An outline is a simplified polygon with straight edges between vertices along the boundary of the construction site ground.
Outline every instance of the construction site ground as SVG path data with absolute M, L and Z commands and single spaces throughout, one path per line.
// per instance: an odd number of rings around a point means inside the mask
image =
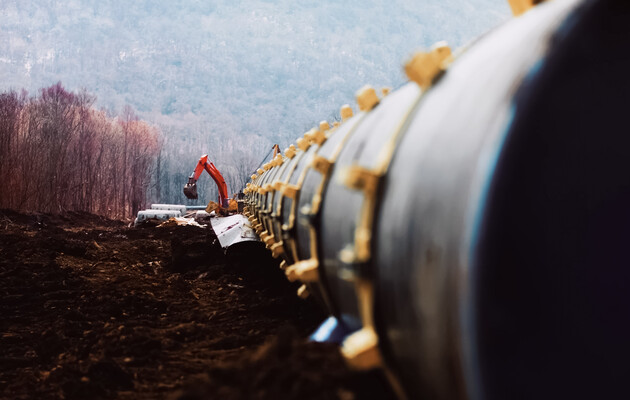
M 351 399 L 391 397 L 381 376 L 377 372 L 361 373 L 347 369 L 336 345 L 308 342 L 307 337 L 325 317 L 313 303 L 296 298 L 296 284 L 290 284 L 272 261 L 261 252 L 250 251 L 225 255 L 211 230 L 188 226 L 156 227 L 154 223 L 135 228 L 120 222 L 82 213 L 68 213 L 60 215 L 25 214 L 0 210 L 0 399 L 88 399 L 109 398 L 132 399 Z

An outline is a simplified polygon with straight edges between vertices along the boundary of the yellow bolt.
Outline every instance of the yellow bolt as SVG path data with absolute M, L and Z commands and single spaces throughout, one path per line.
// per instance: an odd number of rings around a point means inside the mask
M 278 242 L 271 245 L 270 249 L 272 253 L 272 257 L 275 258 L 277 258 L 284 253 L 283 243 L 282 242 Z
M 267 247 L 271 247 L 271 245 L 275 243 L 275 239 L 274 235 L 268 234 L 263 240 L 265 244 Z M 261 236 L 262 238 L 262 235 Z
M 293 282 L 297 280 L 298 278 L 297 274 L 297 270 L 295 267 L 295 265 L 292 265 L 285 268 L 285 274 L 287 278 L 290 282 Z
M 439 60 L 442 61 L 447 60 L 452 54 L 452 53 L 451 49 L 446 41 L 442 41 L 435 43 L 431 48 L 431 52 L 436 55 Z
M 318 268 L 319 264 L 317 258 L 312 258 L 308 260 L 301 261 L 295 264 L 297 277 L 303 282 L 315 282 L 319 280 L 319 272 Z
M 316 144 L 321 145 L 326 140 L 326 136 L 325 131 L 314 129 L 313 132 L 313 142 Z
M 296 142 L 297 146 L 303 151 L 306 151 L 310 146 L 310 141 L 305 139 L 306 138 L 298 138 Z
M 391 89 L 390 87 L 383 87 L 381 90 L 383 97 L 387 96 L 390 93 Z
M 347 337 L 342 344 L 341 350 L 349 366 L 355 369 L 362 370 L 367 370 L 382 366 L 382 360 L 378 346 L 378 337 L 375 331 L 371 328 L 365 327 Z
M 526 12 L 542 1 L 538 0 L 507 0 L 512 10 L 514 16 L 518 16 Z
M 299 187 L 294 185 L 286 184 L 282 186 L 282 195 L 289 198 L 294 199 L 296 198 Z
M 310 294 L 306 285 L 302 285 L 298 290 L 297 293 L 300 298 L 304 299 L 308 298 Z
M 452 57 L 450 47 L 444 42 L 438 42 L 433 46 L 429 52 L 419 52 L 414 55 L 409 62 L 407 62 L 404 68 L 407 75 L 410 80 L 417 83 L 421 88 L 426 89 L 431 86 L 435 77 L 445 69 Z
M 369 111 L 375 107 L 379 103 L 379 99 L 373 87 L 369 86 L 370 85 L 366 85 L 360 89 L 356 94 L 356 98 L 360 111 Z
M 331 165 L 332 167 L 332 162 L 325 158 L 321 156 L 317 155 L 315 155 L 311 163 L 312 168 L 313 168 L 319 172 L 323 175 L 327 174 L 330 169 Z
M 294 145 L 290 145 L 285 151 L 285 156 L 291 159 L 295 156 L 296 152 L 296 149 Z
M 281 154 L 277 154 L 273 161 L 274 165 L 273 163 L 274 166 L 278 166 L 282 165 L 283 161 L 283 158 Z
M 344 121 L 345 121 L 353 116 L 353 112 L 351 107 L 350 106 L 346 104 L 347 105 L 343 105 L 340 110 L 340 114 L 343 122 Z
M 257 171 L 257 173 L 259 176 L 263 174 L 264 170 L 259 168 Z
M 318 129 L 313 128 L 304 134 L 304 139 L 310 142 L 314 141 L 317 130 Z

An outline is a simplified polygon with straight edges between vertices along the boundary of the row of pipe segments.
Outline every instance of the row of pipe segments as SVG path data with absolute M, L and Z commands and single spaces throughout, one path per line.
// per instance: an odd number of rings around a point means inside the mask
M 514 0 L 510 2 L 516 17 L 455 53 L 443 42 L 413 56 L 404 68 L 410 82 L 393 91 L 365 86 L 356 93 L 358 113 L 347 104 L 340 108 L 340 123 L 323 121 L 254 173 L 247 185 L 245 215 L 290 280 L 302 283 L 297 295 L 320 302 L 346 333 L 339 344 L 348 365 L 358 369 L 382 368 L 398 397 L 452 399 L 552 397 L 561 393 L 582 393 L 569 387 L 572 353 L 551 351 L 559 333 L 551 327 L 546 334 L 518 335 L 553 318 L 548 307 L 525 299 L 533 291 L 551 307 L 562 307 L 552 283 L 538 285 L 527 275 L 538 269 L 548 272 L 574 256 L 559 246 L 548 246 L 532 232 L 556 233 L 561 238 L 578 229 L 571 218 L 543 218 L 538 211 L 553 204 L 555 192 L 535 185 L 578 191 L 571 182 L 553 178 L 556 165 L 542 154 L 533 169 L 531 160 L 541 148 L 562 154 L 565 145 L 617 103 L 609 95 L 581 98 L 580 108 L 587 102 L 589 112 L 579 116 L 588 119 L 578 124 L 566 105 L 578 98 L 584 89 L 560 84 L 580 56 L 581 73 L 592 82 L 606 77 L 590 73 L 611 64 L 609 59 L 584 56 L 594 50 L 588 47 L 595 37 L 606 36 L 604 22 L 597 24 L 593 20 L 618 22 L 609 7 L 615 0 L 553 0 L 533 8 L 540 1 Z M 612 58 L 625 43 L 619 35 L 605 42 Z M 510 201 L 516 183 L 531 187 Z M 577 206 L 558 209 L 581 216 L 585 211 Z M 554 368 L 539 368 L 539 351 Z M 559 330 L 586 322 L 579 318 Z M 591 174 L 602 162 L 587 166 Z M 519 224 L 505 231 L 506 221 Z M 626 35 L 629 24 L 618 29 Z

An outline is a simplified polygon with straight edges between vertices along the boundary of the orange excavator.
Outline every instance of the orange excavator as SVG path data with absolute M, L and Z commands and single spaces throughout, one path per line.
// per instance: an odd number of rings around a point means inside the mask
M 184 187 L 183 191 L 186 197 L 190 199 L 198 199 L 197 187 L 196 183 L 202 172 L 205 169 L 215 182 L 218 188 L 219 196 L 219 204 L 221 210 L 227 210 L 229 205 L 228 202 L 228 190 L 227 185 L 223 177 L 219 171 L 214 165 L 213 163 L 208 161 L 208 155 L 206 154 L 201 156 L 193 173 L 188 179 L 188 183 Z

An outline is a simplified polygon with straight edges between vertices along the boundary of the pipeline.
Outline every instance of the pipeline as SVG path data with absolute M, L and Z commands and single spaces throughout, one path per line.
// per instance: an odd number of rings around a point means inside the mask
M 628 392 L 625 382 L 630 351 L 630 251 L 630 134 L 626 115 L 630 106 L 630 3 L 624 0 L 555 0 L 534 6 L 537 1 L 513 0 L 510 5 L 518 16 L 454 53 L 444 42 L 414 56 L 404 67 L 410 82 L 392 92 L 366 86 L 357 93 L 358 113 L 346 105 L 340 111 L 341 123 L 322 122 L 257 171 L 246 186 L 246 216 L 291 280 L 303 282 L 297 294 L 318 300 L 346 331 L 340 347 L 349 365 L 359 369 L 382 368 L 400 397 L 442 399 L 601 398 Z

